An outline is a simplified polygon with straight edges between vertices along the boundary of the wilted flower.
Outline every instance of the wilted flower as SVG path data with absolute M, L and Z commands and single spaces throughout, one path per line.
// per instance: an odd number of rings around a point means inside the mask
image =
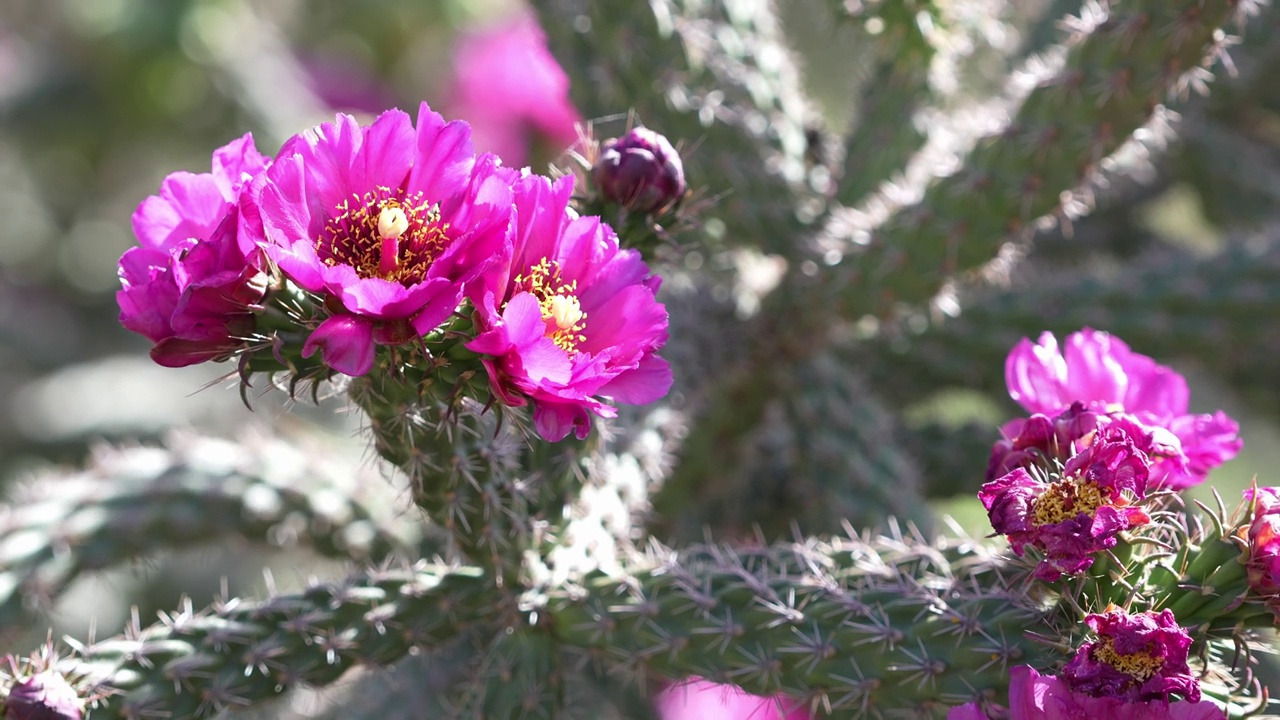
M 533 16 L 523 13 L 514 20 L 502 25 L 462 35 L 454 52 L 454 71 L 448 105 L 449 113 L 470 122 L 478 148 L 495 153 L 514 168 L 526 163 L 532 143 L 539 138 L 551 143 L 557 153 L 573 144 L 577 137 L 576 125 L 581 119 L 568 97 L 569 79 L 549 51 L 543 31 Z
M 1089 446 L 1069 460 L 1058 480 L 1043 483 L 1021 466 L 983 486 L 978 495 L 989 515 L 993 528 L 1007 537 L 1015 553 L 1021 555 L 1029 544 L 1043 552 L 1045 557 L 1036 570 L 1036 576 L 1047 581 L 1056 580 L 1060 575 L 1079 573 L 1092 565 L 1094 554 L 1115 546 L 1118 541 L 1115 535 L 1151 521 L 1147 513 L 1131 504 L 1145 497 L 1150 461 L 1122 426 L 1111 426 L 1102 432 Z
M 1252 592 L 1265 599 L 1280 621 L 1280 488 L 1274 487 L 1249 488 L 1245 492 L 1245 500 L 1252 500 L 1254 505 L 1253 518 L 1248 530 L 1248 559 L 1246 563 L 1250 588 Z
M 1034 668 L 1019 666 L 1010 671 L 1009 708 L 999 716 L 1011 720 L 1159 720 L 1225 720 L 1225 714 L 1210 701 L 1129 701 L 1110 696 L 1097 697 L 1071 688 L 1060 677 L 1040 675 Z M 988 716 L 977 703 L 970 703 L 950 710 L 947 720 L 988 720 Z
M 543 438 L 559 441 L 572 429 L 578 438 L 586 438 L 590 429 L 589 412 L 612 418 L 617 410 L 596 398 L 601 395 L 622 403 L 647 403 L 664 396 L 673 381 L 668 364 L 654 353 L 667 341 L 668 312 L 654 297 L 661 279 L 651 275 L 637 251 L 620 249 L 615 233 L 597 217 L 578 217 L 567 207 L 574 185 L 568 176 L 553 183 L 542 176 L 528 175 L 515 184 L 515 198 L 518 229 L 512 261 L 489 274 L 474 293 L 479 336 L 466 347 L 492 357 L 485 360 L 494 393 L 507 405 L 520 405 L 532 398 L 536 425 Z
M 682 163 L 678 154 L 666 137 L 647 128 L 636 127 L 622 137 L 608 140 L 602 145 L 600 154 L 593 169 L 593 179 L 604 196 L 628 209 L 643 213 L 656 212 L 672 205 L 683 196 L 686 188 Z
M 721 685 L 697 678 L 674 685 L 662 691 L 656 699 L 657 716 L 662 720 L 809 720 L 810 714 L 802 708 L 798 708 L 781 697 L 767 698 L 750 694 L 733 685 Z
M 1097 413 L 1085 409 L 1082 403 L 1076 402 L 1054 418 L 1037 412 L 1027 419 L 1016 419 L 1005 424 L 1001 429 L 1002 439 L 994 444 L 989 462 L 986 479 L 991 481 L 1019 467 L 1050 466 L 1054 461 L 1065 463 L 1078 449 L 1077 442 L 1090 437 L 1097 427 L 1098 419 Z
M 125 252 L 118 265 L 122 288 L 117 294 L 121 324 L 155 343 L 150 355 L 160 365 L 177 367 L 224 357 L 235 351 L 255 326 L 252 311 L 264 297 L 269 280 L 264 270 L 265 262 L 255 242 L 255 233 L 241 219 L 257 213 L 249 203 L 240 211 L 242 187 L 269 165 L 269 160 L 257 152 L 248 134 L 214 152 L 212 173 L 172 173 L 162 183 L 159 194 L 143 200 L 133 217 L 133 227 L 141 245 Z
M 1152 459 L 1156 465 L 1152 473 L 1152 485 L 1178 490 L 1201 482 L 1212 468 L 1234 457 L 1242 445 L 1237 424 L 1222 412 L 1209 415 L 1188 415 L 1189 392 L 1184 377 L 1148 357 L 1131 351 L 1125 343 L 1107 333 L 1086 329 L 1068 336 L 1065 348 L 1060 350 L 1053 334 L 1043 333 L 1037 345 L 1024 338 L 1011 352 L 1006 361 L 1006 380 L 1011 397 L 1030 412 L 1053 416 L 1080 401 L 1090 410 L 1110 416 L 1126 414 L 1149 429 L 1164 428 L 1179 439 L 1178 455 Z
M 46 670 L 16 684 L 10 690 L 8 696 L 0 704 L 5 710 L 5 720 L 80 720 L 83 716 L 83 702 L 75 690 L 60 673 Z
M 1187 660 L 1192 638 L 1178 624 L 1172 610 L 1166 609 L 1159 613 L 1147 612 L 1132 614 L 1119 610 L 1087 615 L 1086 623 L 1098 636 L 1097 640 L 1084 643 L 1062 671 L 1062 679 L 1072 690 L 1095 697 L 1110 697 L 1130 702 L 1171 701 L 1175 694 L 1192 703 L 1199 702 L 1201 695 L 1198 680 L 1191 674 Z
M 448 122 L 422 104 L 416 130 L 406 112 L 391 109 L 365 128 L 346 114 L 292 138 L 282 148 L 274 165 L 254 185 L 270 255 L 286 276 L 302 288 L 323 295 L 331 315 L 313 331 L 303 348 L 304 358 L 321 349 L 326 364 L 347 375 L 363 375 L 373 367 L 375 344 L 398 345 L 433 331 L 458 307 L 465 285 L 508 252 L 512 173 L 501 168 L 495 155 L 475 155 L 466 123 Z

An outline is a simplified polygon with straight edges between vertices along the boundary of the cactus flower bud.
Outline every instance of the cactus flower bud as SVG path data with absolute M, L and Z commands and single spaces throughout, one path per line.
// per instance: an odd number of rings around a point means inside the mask
M 4 702 L 5 720 L 80 720 L 83 716 L 83 703 L 74 689 L 61 675 L 54 672 L 42 672 L 20 683 L 15 684 Z
M 604 196 L 631 210 L 646 213 L 656 212 L 672 205 L 684 194 L 686 187 L 681 160 L 672 144 L 662 135 L 646 128 L 636 127 L 622 137 L 609 140 L 603 144 L 600 155 L 593 169 L 593 178 Z
M 1253 518 L 1248 530 L 1248 553 L 1247 570 L 1251 591 L 1262 597 L 1280 620 L 1280 488 L 1274 487 L 1246 489 L 1245 498 L 1254 501 Z

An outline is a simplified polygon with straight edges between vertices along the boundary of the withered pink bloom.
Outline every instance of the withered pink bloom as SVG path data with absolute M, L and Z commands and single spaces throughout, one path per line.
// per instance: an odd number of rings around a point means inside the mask
M 1037 412 L 1028 418 L 1011 420 L 1001 428 L 1002 439 L 995 443 L 989 462 L 986 479 L 990 481 L 1002 476 L 1016 468 L 1038 466 L 1048 469 L 1055 463 L 1064 463 L 1075 454 L 1085 438 L 1091 438 L 1098 425 L 1098 414 L 1085 409 L 1082 403 L 1076 402 L 1054 418 Z
M 947 720 L 989 720 L 995 717 L 1022 720 L 1225 720 L 1225 714 L 1210 701 L 1130 701 L 1110 696 L 1097 697 L 1071 688 L 1059 677 L 1041 674 L 1031 667 L 1019 666 L 1010 671 L 1009 709 L 996 715 L 988 715 L 974 702 L 953 709 L 948 713 Z
M 576 139 L 580 115 L 569 100 L 569 78 L 548 50 L 545 36 L 536 19 L 531 14 L 520 14 L 515 19 L 503 24 L 464 34 L 459 40 L 454 53 L 454 69 L 447 103 L 450 114 L 470 122 L 478 148 L 498 154 L 509 166 L 518 167 L 526 163 L 532 146 L 539 141 L 548 143 L 555 154 L 570 147 Z
M 1043 473 L 1031 474 L 1021 466 L 983 486 L 978 495 L 987 511 L 994 529 L 1007 537 L 1014 552 L 1021 555 L 1029 545 L 1045 554 L 1034 574 L 1040 579 L 1054 581 L 1064 574 L 1078 574 L 1091 566 L 1097 553 L 1115 546 L 1118 534 L 1149 522 L 1150 516 L 1132 503 L 1145 497 L 1150 461 L 1123 426 L 1112 426 L 1103 430 L 1091 444 L 1068 461 L 1059 479 L 1049 482 Z
M 554 183 L 538 175 L 528 175 L 514 185 L 518 227 L 510 262 L 497 267 L 471 288 L 479 334 L 467 347 L 485 355 L 493 392 L 507 405 L 521 405 L 532 399 L 536 426 L 543 437 L 554 442 L 572 432 L 584 439 L 590 432 L 590 413 L 612 418 L 617 411 L 600 398 L 631 404 L 649 403 L 665 395 L 673 381 L 668 363 L 655 354 L 667 340 L 667 309 L 654 298 L 661 278 L 652 276 L 637 251 L 620 249 L 615 233 L 597 217 L 578 217 L 568 207 L 573 188 L 572 178 L 564 177 Z
M 162 182 L 159 194 L 143 200 L 133 217 L 133 226 L 140 245 L 125 252 L 118 265 L 122 288 L 117 294 L 121 324 L 155 343 L 150 354 L 157 363 L 174 368 L 226 357 L 242 346 L 255 327 L 253 312 L 265 294 L 269 283 L 265 260 L 255 241 L 257 236 L 242 218 L 256 216 L 256 208 L 242 198 L 243 187 L 269 165 L 270 160 L 257 152 L 248 134 L 213 152 L 212 172 L 199 174 L 180 172 L 171 174 Z
M 416 130 L 408 114 L 391 109 L 367 127 L 346 114 L 287 140 L 272 167 L 254 185 L 254 197 L 260 207 L 267 252 L 287 277 L 302 288 L 322 296 L 331 315 L 314 330 L 303 347 L 304 357 L 320 351 L 327 365 L 352 377 L 368 373 L 374 362 L 376 344 L 399 345 L 431 332 L 453 313 L 463 296 L 463 287 L 508 253 L 514 173 L 501 168 L 495 155 L 475 155 L 466 123 L 447 122 L 424 103 L 420 108 Z
M 1235 456 L 1242 445 L 1237 424 L 1222 412 L 1209 415 L 1188 414 L 1189 392 L 1184 378 L 1173 370 L 1131 350 L 1123 341 L 1106 333 L 1087 329 L 1070 335 L 1061 349 L 1052 333 L 1044 333 L 1036 344 L 1025 338 L 1011 351 L 1006 363 L 1006 380 L 1011 397 L 1032 413 L 1054 416 L 1079 401 L 1088 409 L 1109 416 L 1125 414 L 1144 426 L 1168 430 L 1179 439 L 1178 454 L 1154 459 L 1152 486 L 1179 489 L 1200 483 L 1211 469 Z
M 1251 592 L 1264 600 L 1280 620 L 1280 488 L 1274 487 L 1248 488 L 1244 494 L 1246 500 L 1253 500 L 1253 516 L 1248 531 L 1248 558 L 1246 564 Z
M 780 696 L 767 698 L 748 693 L 735 686 L 717 684 L 698 678 L 693 678 L 687 681 L 671 685 L 661 692 L 656 700 L 657 715 L 662 720 L 809 720 L 810 716 L 806 710 Z
M 1085 623 L 1097 636 L 1097 640 L 1084 643 L 1061 673 L 1061 678 L 1072 690 L 1094 697 L 1114 698 L 1129 702 L 1172 701 L 1175 695 L 1192 703 L 1200 702 L 1201 694 L 1198 681 L 1188 667 L 1188 653 L 1191 643 L 1190 635 L 1179 626 L 1172 611 L 1166 609 L 1158 613 L 1150 611 L 1132 614 L 1119 610 L 1087 615 Z

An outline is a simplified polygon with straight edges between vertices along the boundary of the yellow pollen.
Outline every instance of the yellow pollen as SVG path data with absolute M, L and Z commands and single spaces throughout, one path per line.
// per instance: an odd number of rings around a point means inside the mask
M 557 262 L 544 258 L 540 262 L 531 267 L 526 274 L 518 275 L 514 281 L 517 290 L 531 293 L 538 299 L 542 318 L 547 324 L 546 335 L 559 347 L 572 355 L 577 352 L 577 345 L 586 340 L 585 331 L 587 316 L 576 296 L 577 286 L 576 280 L 566 283 L 560 278 L 560 268 Z
M 1065 479 L 1053 483 L 1032 504 L 1032 521 L 1037 526 L 1059 523 L 1074 518 L 1081 512 L 1092 518 L 1099 507 L 1107 502 L 1100 488 L 1094 483 L 1079 480 Z
M 1103 638 L 1092 650 L 1095 659 L 1110 665 L 1117 670 L 1132 677 L 1139 683 L 1143 683 L 1159 672 L 1163 664 L 1163 659 L 1154 656 L 1148 652 L 1143 651 L 1127 654 L 1120 654 L 1114 648 L 1112 638 Z
M 378 222 L 378 232 L 381 239 L 397 239 L 409 228 L 409 221 L 405 211 L 398 206 L 384 206 L 379 213 Z

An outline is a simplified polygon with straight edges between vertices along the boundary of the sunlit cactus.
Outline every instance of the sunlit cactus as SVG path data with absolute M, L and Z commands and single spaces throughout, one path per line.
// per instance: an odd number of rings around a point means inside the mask
M 1240 718 L 1272 710 L 1266 656 L 1280 613 L 1280 497 L 1264 465 L 1248 490 L 1216 488 L 1217 468 L 1238 455 L 1255 413 L 1275 412 L 1278 220 L 1252 204 L 1224 239 L 1178 245 L 1127 235 L 1149 187 L 1200 187 L 1165 151 L 1185 139 L 1194 165 L 1218 137 L 1196 129 L 1247 126 L 1248 143 L 1272 143 L 1280 105 L 1258 79 L 1279 68 L 1276 11 L 1260 0 L 1144 0 L 1062 3 L 703 0 L 535 0 L 512 21 L 462 32 L 444 97 L 279 126 L 324 97 L 350 97 L 252 8 L 192 10 L 182 40 L 234 78 L 266 130 L 210 145 L 212 164 L 169 174 L 131 217 L 136 243 L 119 258 L 118 318 L 166 368 L 219 366 L 250 409 L 273 401 L 350 410 L 358 462 L 269 410 L 289 431 L 228 441 L 175 432 L 160 448 L 100 448 L 81 470 L 38 469 L 0 505 L 0 638 L 13 643 L 0 676 L 3 720 L 255 717 L 657 718 Z M 330 562 L 280 588 L 270 568 L 262 590 L 186 598 L 153 619 L 134 608 L 126 625 L 56 637 L 43 623 L 86 574 L 137 564 L 159 553 L 230 542 L 238 549 L 297 547 Z M 238 30 L 281 76 L 314 75 L 307 101 L 277 108 L 217 33 Z M 388 20 L 370 57 L 415 46 L 432 62 L 434 45 Z M 1210 375 L 1247 397 L 1222 411 Z M 482 12 L 452 6 L 432 17 L 442 27 Z M 1233 202 L 1203 189 L 1211 216 Z M 1250 202 L 1276 190 L 1260 179 Z

